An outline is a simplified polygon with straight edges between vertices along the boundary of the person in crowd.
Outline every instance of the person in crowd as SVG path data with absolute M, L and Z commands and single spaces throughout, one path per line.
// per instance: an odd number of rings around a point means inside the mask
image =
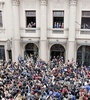
M 57 23 L 55 22 L 54 24 L 54 28 L 57 28 Z
M 55 57 L 54 55 L 53 59 L 50 62 L 46 63 L 46 62 L 34 57 L 35 55 L 30 54 L 30 58 L 29 56 L 24 60 L 18 62 L 20 63 L 10 62 L 12 63 L 5 62 L 5 64 L 0 63 L 0 100 L 89 100 L 90 98 L 90 67 L 81 66 L 77 68 L 75 64 L 71 63 L 69 63 L 71 61 L 67 61 L 69 62 L 67 63 L 63 63 L 63 57 L 59 56 Z
M 19 55 L 18 58 L 19 63 L 21 63 L 22 59 L 22 56 Z
M 64 28 L 64 23 L 62 23 L 61 28 Z
M 59 23 L 57 22 L 56 28 L 59 28 Z
M 34 22 L 30 22 L 27 26 L 27 28 L 36 28 L 36 23 Z
M 87 23 L 85 26 L 86 29 L 89 29 L 89 27 Z
M 36 23 L 33 23 L 32 28 L 36 28 Z
M 84 29 L 89 29 L 89 28 L 88 24 L 84 23 L 82 27 Z
M 58 28 L 61 28 L 61 23 L 59 23 Z
M 27 28 L 31 28 L 32 26 L 30 22 L 27 27 Z
M 54 28 L 64 28 L 64 23 L 61 24 L 61 22 L 54 22 Z

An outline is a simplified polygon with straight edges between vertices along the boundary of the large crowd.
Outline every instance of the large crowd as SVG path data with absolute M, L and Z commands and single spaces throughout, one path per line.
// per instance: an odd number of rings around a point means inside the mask
M 28 57 L 27 55 L 25 60 L 22 60 L 22 56 L 18 58 L 18 63 L 9 61 L 9 62 L 0 63 L 0 100 L 90 100 L 90 67 L 82 66 L 77 66 L 73 61 L 71 62 L 63 63 L 63 58 L 58 56 L 59 57 L 54 57 L 50 62 L 46 63 L 35 56 L 30 55 L 32 56 Z

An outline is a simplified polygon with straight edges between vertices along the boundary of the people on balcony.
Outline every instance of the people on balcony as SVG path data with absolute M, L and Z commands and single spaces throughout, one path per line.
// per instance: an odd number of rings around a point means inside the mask
M 85 22 L 82 26 L 82 29 L 90 29 L 88 24 L 86 23 Z
M 36 23 L 34 22 L 30 22 L 27 26 L 27 28 L 36 28 Z
M 64 28 L 64 23 L 60 22 L 54 22 L 53 28 Z

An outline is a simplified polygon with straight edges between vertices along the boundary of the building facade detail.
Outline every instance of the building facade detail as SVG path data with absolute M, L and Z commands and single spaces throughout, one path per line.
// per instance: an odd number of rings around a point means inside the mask
M 78 0 L 71 0 L 69 1 L 70 5 L 76 5 Z
M 15 6 L 19 6 L 20 2 L 20 0 L 12 0 L 12 5 Z
M 81 63 L 86 59 L 85 63 L 89 65 L 90 65 L 90 52 L 89 54 L 90 48 L 90 0 L 0 0 L 0 51 L 3 51 L 3 57 L 0 56 L 1 59 L 5 56 L 7 62 L 9 58 L 10 60 L 12 54 L 12 60 L 17 62 L 17 59 L 20 54 L 23 58 L 27 55 L 33 54 L 32 55 L 38 54 L 39 58 L 47 62 L 53 58 L 53 57 L 58 55 L 63 57 L 66 63 L 69 59 L 71 62 L 73 58 L 76 63 L 77 59 Z M 11 44 L 10 46 L 10 39 L 12 43 Z M 32 47 L 33 45 L 33 48 L 29 48 L 27 47 Z M 78 45 L 80 46 L 78 49 Z M 4 5 L 4 6 L 1 5 L 5 4 Z M 5 54 L 4 52 L 5 49 Z

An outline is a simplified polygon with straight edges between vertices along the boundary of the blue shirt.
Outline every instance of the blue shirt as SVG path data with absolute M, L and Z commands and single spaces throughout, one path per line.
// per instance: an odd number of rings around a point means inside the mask
M 20 62 L 22 61 L 22 57 L 20 55 L 18 58 L 19 63 Z

